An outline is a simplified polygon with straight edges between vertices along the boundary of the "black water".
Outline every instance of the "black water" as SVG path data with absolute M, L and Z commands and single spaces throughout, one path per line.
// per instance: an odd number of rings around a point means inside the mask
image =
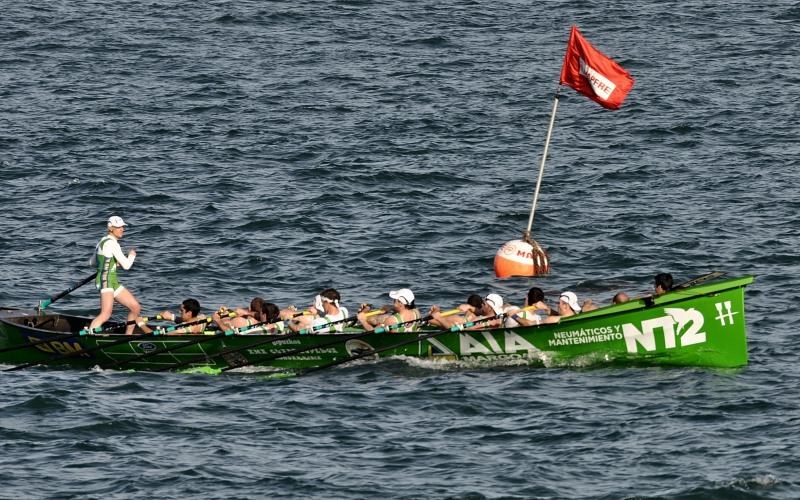
M 387 290 L 410 285 L 422 304 L 455 304 L 471 292 L 497 292 L 516 303 L 534 282 L 553 293 L 568 288 L 604 304 L 618 290 L 644 294 L 655 271 L 671 271 L 680 281 L 715 269 L 757 276 L 746 297 L 751 365 L 737 371 L 606 366 L 445 368 L 399 360 L 339 369 L 298 379 L 270 380 L 258 373 L 211 376 L 32 369 L 4 374 L 0 403 L 0 496 L 7 498 L 259 498 L 263 497 L 432 498 L 795 498 L 800 496 L 797 342 L 798 238 L 800 5 L 796 2 L 393 2 L 352 0 L 301 2 L 0 2 L 0 306 L 30 307 L 90 273 L 85 264 L 111 213 L 131 223 L 122 247 L 138 249 L 137 262 L 122 278 L 151 314 L 193 295 L 204 305 L 244 304 L 257 294 L 283 305 L 305 304 L 323 287 L 336 286 L 351 309 L 361 301 L 383 302 Z M 553 275 L 538 280 L 495 280 L 491 269 L 494 252 L 504 242 L 518 237 L 525 225 L 568 32 L 571 24 L 633 74 L 637 83 L 621 111 L 611 112 L 564 88 L 533 232 L 553 258 Z M 97 296 L 88 286 L 51 307 L 55 310 L 94 314 Z

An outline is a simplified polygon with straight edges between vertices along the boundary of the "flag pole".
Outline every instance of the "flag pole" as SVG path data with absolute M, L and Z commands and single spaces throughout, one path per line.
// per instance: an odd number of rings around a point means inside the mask
M 555 96 L 545 143 L 540 166 L 539 174 L 536 185 L 530 214 L 526 231 L 523 234 L 523 241 L 530 243 L 532 242 L 531 233 L 534 217 L 536 205 L 538 201 L 538 197 L 543 176 L 544 169 L 549 147 L 559 100 L 560 84 L 555 95 Z

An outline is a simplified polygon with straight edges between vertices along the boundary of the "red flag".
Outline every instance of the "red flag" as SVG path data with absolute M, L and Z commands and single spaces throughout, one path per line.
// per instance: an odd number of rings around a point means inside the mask
M 615 62 L 596 49 L 581 35 L 576 26 L 573 26 L 571 32 L 560 77 L 560 83 L 565 84 L 609 109 L 618 109 L 633 85 L 634 81 L 630 74 Z

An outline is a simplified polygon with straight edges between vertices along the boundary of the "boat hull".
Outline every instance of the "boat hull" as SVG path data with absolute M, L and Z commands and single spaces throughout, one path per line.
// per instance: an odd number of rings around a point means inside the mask
M 124 342 L 125 336 L 120 334 L 73 336 L 89 319 L 65 315 L 42 318 L 31 314 L 0 314 L 0 348 L 53 339 L 24 349 L 0 353 L 0 362 L 14 364 L 37 362 L 50 365 L 65 365 L 80 368 L 119 366 L 124 369 L 149 370 L 165 369 L 180 363 L 218 369 L 243 365 L 300 370 L 345 360 L 360 353 L 378 351 L 371 358 L 401 356 L 442 361 L 565 364 L 607 362 L 686 366 L 737 367 L 748 364 L 744 304 L 744 287 L 753 281 L 751 276 L 671 292 L 661 297 L 636 300 L 563 319 L 557 324 L 509 329 L 473 330 L 435 334 L 361 333 L 357 331 L 336 335 L 271 336 L 261 335 L 234 335 L 207 340 L 167 352 L 141 357 L 147 353 L 199 339 L 197 335 L 155 336 Z M 57 317 L 61 333 L 46 328 L 36 322 Z

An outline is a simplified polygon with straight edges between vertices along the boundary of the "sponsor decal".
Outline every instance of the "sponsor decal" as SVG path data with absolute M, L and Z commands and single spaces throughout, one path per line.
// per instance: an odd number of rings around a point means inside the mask
M 246 349 L 247 354 L 254 355 L 275 355 L 292 352 L 296 349 L 283 348 L 281 349 L 259 348 Z M 325 354 L 337 354 L 337 349 L 333 347 L 329 347 L 327 348 L 316 348 L 303 351 L 304 353 Z M 287 357 L 279 359 L 291 359 Z
M 706 342 L 706 332 L 702 331 L 704 324 L 704 317 L 699 311 L 693 308 L 688 309 L 674 308 L 664 308 L 665 315 L 663 316 L 642 321 L 638 326 L 631 323 L 627 323 L 622 325 L 627 351 L 634 354 L 638 353 L 640 348 L 645 352 L 651 352 L 656 350 L 656 336 L 663 338 L 665 348 L 670 349 L 698 344 Z
M 548 341 L 549 346 L 561 346 L 594 343 L 603 343 L 618 340 L 623 340 L 622 326 L 618 325 L 600 327 L 590 328 L 584 328 L 553 333 L 553 338 Z
M 732 312 L 732 305 L 731 301 L 725 301 L 723 302 L 715 303 L 715 307 L 718 313 L 718 317 L 714 318 L 720 322 L 721 326 L 726 326 L 734 324 L 734 315 L 739 314 L 739 312 Z
M 274 345 L 298 345 L 302 343 L 302 341 L 298 339 L 287 339 L 285 340 L 279 340 L 272 342 L 270 342 Z
M 349 356 L 359 355 L 366 352 L 374 350 L 372 346 L 366 342 L 358 339 L 350 339 L 345 344 L 345 348 Z M 378 358 L 377 354 L 374 354 L 373 357 Z M 335 348 L 334 351 L 335 354 Z
M 463 333 L 459 334 L 459 352 L 461 356 L 471 356 L 475 355 L 490 356 L 509 354 L 515 354 L 521 351 L 531 354 L 539 351 L 537 348 L 520 336 L 512 331 L 504 331 L 502 334 L 489 332 L 480 332 L 480 340 L 469 333 Z M 502 336 L 502 345 L 495 335 Z M 433 344 L 440 348 L 440 345 Z
M 585 77 L 588 81 L 592 89 L 597 96 L 604 100 L 608 100 L 610 96 L 616 88 L 616 84 L 607 78 L 602 74 L 593 68 L 582 58 L 579 61 L 580 75 Z
M 142 342 L 138 344 L 138 347 L 146 353 L 148 353 L 156 350 L 157 348 L 156 344 L 152 342 Z
M 68 355 L 82 351 L 82 346 L 77 342 L 61 341 L 55 340 L 44 343 L 39 343 L 35 345 L 36 349 L 49 354 L 60 355 Z M 28 337 L 31 342 L 38 342 L 38 340 L 32 337 Z M 90 353 L 82 353 L 81 356 L 90 357 Z

